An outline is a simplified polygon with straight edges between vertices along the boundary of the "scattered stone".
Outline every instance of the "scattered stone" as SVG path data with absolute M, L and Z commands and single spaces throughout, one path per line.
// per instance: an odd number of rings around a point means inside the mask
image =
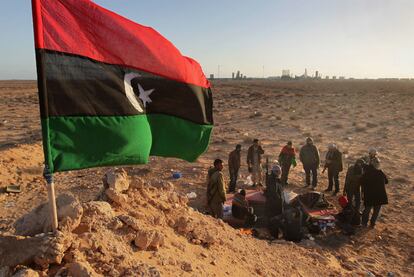
M 16 274 L 15 274 L 11 277 L 39 277 L 39 276 L 38 272 L 34 271 L 34 270 L 27 268 L 19 270 Z
M 124 277 L 138 277 L 136 276 L 145 277 L 159 277 L 161 276 L 160 273 L 157 268 L 150 266 L 146 264 L 142 264 L 135 266 L 126 270 L 122 275 Z
M 158 250 L 159 248 L 160 247 L 164 245 L 164 235 L 161 233 L 157 231 L 153 230 L 139 230 L 136 237 L 134 241 L 134 243 L 139 249 L 144 250 Z
M 115 203 L 122 206 L 122 204 L 124 204 L 128 202 L 128 198 L 127 195 L 123 194 L 116 190 L 112 188 L 110 188 L 105 191 L 106 196 Z
M 77 262 L 71 263 L 67 265 L 66 266 L 71 276 L 82 277 L 96 277 L 103 276 L 95 272 L 95 270 L 91 267 L 89 263 L 85 261 L 81 261 L 83 262 Z
M 127 215 L 121 215 L 117 217 L 124 223 L 133 229 L 137 231 L 138 231 L 142 228 L 140 228 L 141 225 L 139 221 L 135 218 L 131 216 Z
M 15 226 L 16 235 L 31 236 L 44 232 L 47 232 L 51 230 L 50 214 L 49 209 L 49 203 L 44 203 L 39 206 L 16 221 Z M 58 196 L 56 200 L 59 225 L 59 230 L 71 232 L 73 230 L 80 224 L 83 213 L 83 208 L 77 198 L 70 194 L 65 193 Z
M 122 221 L 120 219 L 116 218 L 114 218 L 111 222 L 108 227 L 113 230 L 117 230 L 123 227 L 124 226 Z
M 51 233 L 39 235 L 35 237 L 5 236 L 0 237 L 0 267 L 8 266 L 9 267 L 13 267 L 19 265 L 25 265 L 36 264 L 43 268 L 47 268 L 51 264 L 60 264 L 67 249 L 71 246 L 72 240 L 72 235 L 58 231 L 55 235 Z
M 111 169 L 104 175 L 103 179 L 104 187 L 112 189 L 117 192 L 122 192 L 127 191 L 130 185 L 128 178 L 127 172 L 126 171 L 122 169 L 120 172 L 116 172 L 112 169 Z
M 108 202 L 104 201 L 92 201 L 83 204 L 84 211 L 85 215 L 92 216 L 100 215 L 101 216 L 105 216 L 109 218 L 114 218 L 115 214 L 111 206 Z
M 193 271 L 192 264 L 188 262 L 183 262 L 181 266 L 182 270 L 186 271 L 187 272 L 191 272 Z

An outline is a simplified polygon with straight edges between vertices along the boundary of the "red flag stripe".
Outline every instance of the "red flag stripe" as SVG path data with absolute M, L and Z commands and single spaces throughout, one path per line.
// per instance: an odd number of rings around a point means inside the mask
M 191 58 L 183 56 L 175 46 L 152 28 L 138 24 L 99 6 L 88 0 L 32 0 L 35 28 L 35 43 L 37 48 L 58 51 L 88 57 L 102 62 L 130 67 L 174 80 L 207 88 L 210 86 L 199 64 Z

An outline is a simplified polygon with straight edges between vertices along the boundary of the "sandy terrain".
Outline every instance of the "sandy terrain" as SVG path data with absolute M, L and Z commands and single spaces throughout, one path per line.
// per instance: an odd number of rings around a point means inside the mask
M 79 234 L 74 240 L 95 271 L 105 276 L 116 276 L 124 274 L 138 264 L 143 264 L 165 276 L 365 276 L 369 271 L 376 276 L 386 276 L 389 271 L 398 276 L 414 276 L 414 209 L 413 205 L 414 155 L 414 81 L 317 81 L 295 82 L 265 81 L 215 81 L 213 85 L 216 125 L 209 150 L 195 164 L 173 159 L 152 158 L 149 165 L 124 167 L 133 183 L 146 184 L 143 188 L 128 191 L 128 202 L 123 205 L 112 205 L 116 215 L 128 214 L 139 218 L 142 225 L 160 232 L 165 236 L 165 244 L 157 251 L 142 251 L 131 245 L 130 230 L 126 227 L 116 230 L 98 222 L 91 232 Z M 280 241 L 269 242 L 244 235 L 221 222 L 204 215 L 205 174 L 213 159 L 220 158 L 226 161 L 228 152 L 238 143 L 243 144 L 241 176 L 245 179 L 247 172 L 245 158 L 248 146 L 253 138 L 259 138 L 271 159 L 276 158 L 281 147 L 290 139 L 298 149 L 308 135 L 313 137 L 324 158 L 328 142 L 335 142 L 343 153 L 345 166 L 366 153 L 368 148 L 373 146 L 379 149 L 383 169 L 391 181 L 387 188 L 390 204 L 384 207 L 375 230 L 360 230 L 355 236 L 347 237 L 338 232 L 316 238 L 315 243 L 307 241 L 297 244 Z M 40 137 L 39 113 L 35 82 L 1 81 L 0 89 L 0 234 L 12 234 L 14 221 L 46 200 L 47 192 L 41 175 L 43 158 Z M 57 194 L 72 192 L 83 202 L 95 200 L 102 189 L 102 177 L 107 168 L 99 168 L 55 174 Z M 304 174 L 300 164 L 291 172 L 290 185 L 295 192 L 303 192 Z M 177 192 L 180 196 L 193 191 L 199 196 L 187 204 L 192 208 L 163 199 Z M 8 194 L 2 191 L 8 184 L 21 184 L 24 191 L 19 194 Z M 158 188 L 161 182 L 172 183 L 175 188 L 173 192 Z M 188 221 L 189 229 L 183 231 L 178 226 L 182 216 Z M 171 172 L 176 170 L 183 172 L 183 179 L 171 180 Z M 39 272 L 53 276 L 60 266 L 55 266 Z M 326 174 L 320 178 L 318 190 L 327 188 Z M 343 172 L 340 176 L 342 187 L 344 178 Z M 331 202 L 337 201 L 329 195 Z

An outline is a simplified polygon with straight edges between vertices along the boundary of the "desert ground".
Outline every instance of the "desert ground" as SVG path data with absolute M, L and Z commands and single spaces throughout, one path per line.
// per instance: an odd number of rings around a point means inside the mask
M 130 183 L 120 197 L 121 201 L 105 199 L 102 195 L 104 187 L 102 179 L 109 168 L 98 168 L 54 174 L 57 195 L 71 194 L 79 200 L 77 222 L 62 224 L 73 228 L 61 230 L 61 258 L 55 263 L 42 263 L 30 260 L 21 266 L 0 269 L 0 274 L 9 275 L 25 266 L 35 270 L 41 276 L 70 276 L 80 271 L 79 276 L 333 276 L 414 276 L 414 196 L 413 192 L 414 168 L 414 81 L 379 81 L 363 80 L 327 81 L 218 80 L 213 82 L 215 128 L 208 151 L 194 163 L 173 159 L 153 157 L 148 165 L 127 166 L 116 169 Z M 383 207 L 376 229 L 358 229 L 357 234 L 350 237 L 336 231 L 297 243 L 275 240 L 256 239 L 204 214 L 206 172 L 216 157 L 227 161 L 227 154 L 239 143 L 243 146 L 240 186 L 247 177 L 246 157 L 247 149 L 254 137 L 260 139 L 266 154 L 271 160 L 276 158 L 282 146 L 291 139 L 298 151 L 308 135 L 312 136 L 324 159 L 328 143 L 335 142 L 343 153 L 345 168 L 357 158 L 366 155 L 369 147 L 376 147 L 379 152 L 382 168 L 390 180 L 387 189 L 390 204 Z M 36 81 L 0 81 L 0 238 L 22 233 L 14 223 L 47 200 L 47 191 L 42 175 L 43 158 Z M 300 164 L 291 171 L 289 188 L 296 192 L 304 192 L 304 173 Z M 155 238 L 149 248 L 136 241 L 141 233 Z M 5 187 L 12 184 L 22 185 L 22 193 L 5 193 Z M 326 175 L 321 175 L 317 189 L 322 192 L 327 186 Z M 11 248 L 0 250 L 0 261 L 5 262 Z M 182 178 L 175 180 L 171 177 L 173 171 L 182 171 Z M 189 201 L 185 195 L 194 191 L 198 197 Z M 327 198 L 336 205 L 336 199 L 328 193 Z M 341 172 L 340 178 L 342 190 L 345 172 Z M 29 249 L 18 249 L 23 253 Z

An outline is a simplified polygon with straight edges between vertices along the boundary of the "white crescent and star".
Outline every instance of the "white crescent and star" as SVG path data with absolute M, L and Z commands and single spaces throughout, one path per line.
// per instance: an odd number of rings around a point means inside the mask
M 138 83 L 139 96 L 137 97 L 141 100 L 138 100 L 135 94 L 131 83 L 132 79 L 133 79 L 141 76 L 137 73 L 126 73 L 124 77 L 124 79 L 125 93 L 127 98 L 131 104 L 138 112 L 142 113 L 145 111 L 144 110 L 142 106 L 143 103 L 144 108 L 146 108 L 148 104 L 152 102 L 153 101 L 149 97 L 154 90 L 154 89 L 145 90 L 142 86 Z

